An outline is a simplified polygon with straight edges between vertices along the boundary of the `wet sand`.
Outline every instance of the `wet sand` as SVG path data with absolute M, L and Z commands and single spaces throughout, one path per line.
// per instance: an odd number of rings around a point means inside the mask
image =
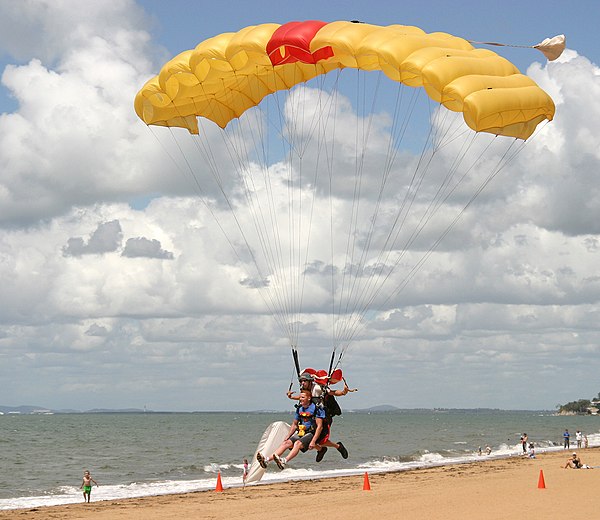
M 0 519 L 46 520 L 53 519 L 119 520 L 210 519 L 235 519 L 254 520 L 271 518 L 297 520 L 301 517 L 326 517 L 362 519 L 374 518 L 443 520 L 488 519 L 516 519 L 595 518 L 598 514 L 596 505 L 600 483 L 600 468 L 575 470 L 563 468 L 571 450 L 539 455 L 534 459 L 516 457 L 499 460 L 482 458 L 481 462 L 393 473 L 367 475 L 371 490 L 364 490 L 365 475 L 309 481 L 301 481 L 227 489 L 222 492 L 213 491 L 132 499 L 6 511 L 0 511 Z M 600 467 L 600 449 L 578 450 L 582 463 Z M 540 469 L 543 473 L 545 488 L 539 489 Z M 324 515 L 317 511 L 325 507 Z

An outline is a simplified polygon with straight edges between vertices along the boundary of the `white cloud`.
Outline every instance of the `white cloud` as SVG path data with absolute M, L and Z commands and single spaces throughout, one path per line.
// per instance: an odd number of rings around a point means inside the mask
M 537 225 L 571 235 L 598 234 L 600 227 L 597 216 L 600 210 L 600 194 L 598 184 L 600 152 L 596 122 L 600 119 L 600 109 L 596 101 L 600 93 L 600 68 L 586 58 L 570 50 L 559 62 L 547 64 L 544 68 L 535 65 L 529 71 L 534 79 L 555 96 L 557 106 L 556 119 L 547 126 L 541 138 L 542 149 L 537 148 L 540 154 L 535 158 L 540 167 L 527 172 L 527 190 L 522 194 L 526 196 L 522 202 Z
M 21 62 L 5 69 L 1 80 L 19 102 L 16 112 L 0 114 L 0 379 L 10 381 L 2 395 L 6 403 L 78 408 L 136 406 L 163 409 L 248 408 L 248 392 L 264 387 L 264 408 L 288 406 L 280 397 L 290 380 L 289 344 L 256 287 L 280 284 L 263 261 L 253 218 L 285 220 L 291 186 L 304 186 L 292 194 L 312 211 L 311 248 L 295 265 L 307 264 L 302 313 L 296 317 L 302 364 L 327 365 L 331 349 L 331 275 L 358 268 L 387 275 L 393 262 L 410 269 L 444 231 L 450 217 L 462 209 L 489 169 L 477 166 L 402 257 L 378 258 L 373 252 L 381 248 L 403 199 L 399 194 L 416 162 L 412 142 L 397 157 L 380 200 L 379 180 L 353 184 L 356 157 L 343 153 L 331 157 L 307 138 L 303 167 L 306 174 L 319 157 L 341 172 L 338 199 L 328 200 L 328 178 L 299 177 L 298 162 L 290 172 L 279 154 L 267 161 L 270 185 L 263 184 L 260 156 L 244 174 L 256 202 L 252 212 L 244 203 L 244 193 L 227 162 L 228 149 L 213 128 L 204 128 L 214 157 L 200 155 L 189 135 L 172 132 L 196 171 L 194 180 L 179 155 L 168 156 L 158 142 L 173 143 L 170 131 L 150 131 L 134 116 L 133 95 L 155 69 L 157 50 L 142 27 L 140 10 L 131 2 L 94 3 L 89 9 L 77 9 L 78 2 L 5 2 L 0 9 L 0 47 Z M 598 186 L 599 163 L 597 98 L 600 74 L 596 65 L 571 50 L 559 62 L 532 66 L 529 72 L 557 101 L 557 115 L 484 190 L 402 292 L 386 301 L 382 313 L 368 312 L 343 360 L 350 384 L 362 387 L 349 406 L 358 407 L 392 401 L 399 406 L 550 406 L 569 398 L 557 390 L 548 395 L 548 374 L 560 378 L 562 369 L 584 380 L 598 371 Z M 383 165 L 391 119 L 380 109 L 371 120 L 356 114 L 347 98 L 336 98 L 337 116 L 327 120 L 342 150 L 356 150 L 355 121 L 366 121 L 371 137 L 364 160 L 366 176 Z M 308 219 L 295 235 L 264 236 L 266 249 L 284 257 L 295 239 L 308 236 Z M 432 188 L 424 185 L 405 215 L 407 225 L 417 226 Z M 208 160 L 213 158 L 238 219 L 236 223 L 211 176 Z M 360 258 L 376 203 L 382 204 L 368 260 Z M 243 226 L 261 268 L 257 272 L 237 228 Z M 397 288 L 408 271 L 393 272 L 387 286 Z M 348 236 L 347 227 L 352 218 L 362 223 L 362 232 Z M 235 137 L 242 155 L 252 140 L 245 134 Z M 318 111 L 305 112 L 305 125 L 294 130 L 306 132 Z M 198 201 L 196 180 L 209 198 L 206 205 Z M 258 129 L 267 121 L 256 114 L 248 122 Z M 361 189 L 361 206 L 352 206 L 355 190 Z M 347 246 L 355 240 L 357 254 L 346 257 Z M 302 94 L 315 97 L 317 90 L 308 87 Z M 474 154 L 485 145 L 486 138 L 472 148 Z M 486 167 L 498 156 L 491 151 Z
M 7 67 L 2 75 L 2 82 L 20 104 L 16 113 L 0 115 L 0 167 L 3 173 L 0 185 L 0 223 L 34 223 L 37 219 L 56 216 L 73 204 L 90 204 L 98 200 L 114 200 L 138 192 L 150 192 L 157 187 L 139 166 L 143 156 L 138 153 L 137 140 L 147 141 L 150 136 L 135 117 L 132 108 L 132 100 L 137 86 L 150 76 L 150 63 L 144 53 L 148 48 L 148 35 L 145 31 L 132 28 L 141 22 L 136 17 L 141 13 L 133 2 L 97 3 L 84 10 L 74 1 L 52 2 L 36 1 L 5 5 L 6 17 L 2 17 L 3 25 L 14 27 L 26 26 L 15 41 L 27 41 L 28 45 L 18 46 L 27 64 Z M 9 51 L 18 54 L 12 45 L 5 44 Z

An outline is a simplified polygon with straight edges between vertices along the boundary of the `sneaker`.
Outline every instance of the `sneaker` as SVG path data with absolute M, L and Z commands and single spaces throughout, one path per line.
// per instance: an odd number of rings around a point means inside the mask
M 347 459 L 348 457 L 348 452 L 344 445 L 340 442 L 338 442 L 338 446 L 337 450 L 339 451 L 343 458 L 343 459 Z
M 316 462 L 321 462 L 324 456 L 328 449 L 327 447 L 322 447 L 321 450 L 318 451 L 316 457 Z
M 264 457 L 260 452 L 257 452 L 256 458 L 262 468 L 266 468 L 267 466 L 267 462 Z
M 285 459 L 282 457 L 280 457 L 275 454 L 273 454 L 273 459 L 275 463 L 276 463 L 280 470 L 284 470 L 285 468 Z

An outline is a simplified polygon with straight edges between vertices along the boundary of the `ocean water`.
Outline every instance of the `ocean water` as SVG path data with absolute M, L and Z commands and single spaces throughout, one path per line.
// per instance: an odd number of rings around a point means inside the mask
M 89 469 L 100 487 L 92 489 L 92 501 L 207 490 L 214 490 L 218 472 L 225 487 L 242 486 L 243 458 L 251 460 L 263 432 L 270 423 L 282 420 L 290 423 L 292 416 L 288 413 L 223 413 L 60 414 L 50 415 L 0 415 L 0 509 L 15 509 L 79 502 L 83 500 L 79 488 L 84 470 Z M 351 454 L 346 461 L 331 447 L 323 461 L 317 465 L 314 452 L 299 455 L 283 472 L 272 466 L 268 470 L 261 483 L 391 471 L 481 460 L 477 452 L 479 446 L 492 448 L 491 457 L 519 456 L 521 452 L 520 435 L 526 431 L 539 452 L 562 449 L 562 433 L 566 427 L 572 433 L 572 449 L 577 428 L 588 435 L 589 446 L 600 446 L 600 416 L 556 416 L 549 412 L 473 410 L 409 410 L 383 413 L 348 413 L 336 418 L 331 439 L 343 441 Z

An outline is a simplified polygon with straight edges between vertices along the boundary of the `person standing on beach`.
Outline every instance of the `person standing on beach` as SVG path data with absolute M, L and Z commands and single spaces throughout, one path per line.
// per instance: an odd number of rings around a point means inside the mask
M 243 477 L 243 483 L 245 487 L 246 480 L 249 472 L 249 466 L 248 461 L 245 457 L 243 460 L 243 474 L 242 479 Z
M 522 448 L 523 454 L 526 454 L 527 452 L 528 441 L 528 437 L 527 433 L 523 433 L 522 437 L 521 438 Z
M 570 447 L 570 435 L 568 429 L 565 429 L 565 432 L 563 433 L 564 445 L 564 449 L 569 449 Z
M 583 438 L 581 431 L 578 429 L 576 432 L 575 437 L 576 435 L 576 440 L 577 448 L 580 449 L 582 448 L 582 444 Z
M 92 484 L 93 483 L 98 487 L 99 485 L 92 477 L 89 471 L 85 469 L 83 479 L 80 489 L 83 489 L 83 492 L 84 502 L 90 503 Z

